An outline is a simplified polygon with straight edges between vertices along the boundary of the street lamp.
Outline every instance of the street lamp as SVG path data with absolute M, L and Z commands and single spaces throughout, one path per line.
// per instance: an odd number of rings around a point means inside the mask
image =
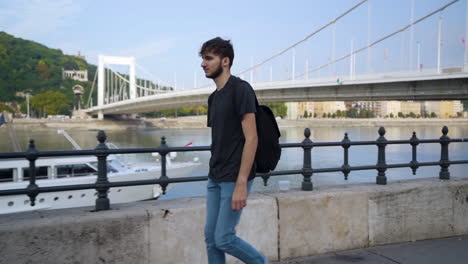
M 420 45 L 421 47 L 420 43 L 421 45 L 420 41 L 418 41 L 416 42 L 417 46 L 417 68 L 420 73 L 422 70 L 422 68 L 420 62 Z
M 31 95 L 29 92 L 25 94 L 26 98 L 27 106 L 27 116 L 26 116 L 29 120 L 30 116 L 30 106 L 29 99 Z

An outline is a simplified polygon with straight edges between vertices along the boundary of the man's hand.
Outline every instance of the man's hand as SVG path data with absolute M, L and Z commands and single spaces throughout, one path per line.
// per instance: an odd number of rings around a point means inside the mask
M 239 210 L 243 208 L 247 205 L 247 183 L 236 183 L 236 184 L 232 197 L 232 209 L 235 211 Z

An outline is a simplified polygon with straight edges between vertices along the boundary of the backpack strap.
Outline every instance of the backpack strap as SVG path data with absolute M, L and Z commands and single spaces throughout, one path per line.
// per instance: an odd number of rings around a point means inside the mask
M 233 105 L 235 105 L 235 100 L 234 100 L 236 97 L 237 85 L 239 85 L 243 82 L 246 82 L 240 78 L 236 76 L 234 76 L 234 77 L 236 81 L 236 87 L 234 87 L 234 91 L 233 94 L 234 96 L 232 97 Z M 255 90 L 251 86 L 249 83 L 249 85 L 252 89 L 254 93 L 252 94 L 254 94 L 256 107 L 257 109 L 259 106 L 259 105 L 256 95 Z

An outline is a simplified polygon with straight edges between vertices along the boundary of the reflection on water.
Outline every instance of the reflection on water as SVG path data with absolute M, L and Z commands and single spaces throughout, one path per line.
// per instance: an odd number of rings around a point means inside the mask
M 195 146 L 205 146 L 211 144 L 210 133 L 209 129 L 193 129 L 189 130 L 145 130 L 107 131 L 107 140 L 122 148 L 143 147 L 156 147 L 160 145 L 161 137 L 165 135 L 168 146 L 183 146 L 191 142 Z M 310 139 L 315 142 L 341 141 L 346 133 L 351 141 L 374 140 L 378 138 L 377 127 L 321 127 L 311 129 Z M 22 130 L 16 130 L 15 134 L 22 148 L 27 149 L 28 138 L 34 138 L 38 149 L 43 150 L 67 150 L 72 149 L 72 145 L 61 135 L 57 134 L 56 130 L 51 129 L 42 131 Z M 312 179 L 314 186 L 360 182 L 375 182 L 376 170 L 351 172 L 346 182 L 342 173 L 328 173 L 314 174 Z M 386 127 L 385 137 L 389 140 L 410 139 L 414 130 L 419 139 L 432 139 L 441 137 L 441 127 L 427 126 Z M 343 147 L 317 147 L 312 149 L 312 168 L 337 167 L 343 166 Z M 351 166 L 364 165 L 374 165 L 377 161 L 377 146 L 352 146 L 349 151 L 349 162 Z M 412 175 L 411 169 L 407 168 L 386 170 L 388 181 L 429 177 L 438 177 L 440 167 L 425 167 L 419 168 L 416 175 Z M 205 195 L 205 182 L 200 182 L 174 185 L 163 199 L 178 197 Z M 289 148 L 283 150 L 277 170 L 297 169 L 302 167 L 303 155 L 302 149 L 293 149 Z M 411 145 L 388 145 L 386 149 L 386 156 L 387 164 L 398 163 L 407 163 L 411 161 Z M 205 151 L 193 153 L 179 153 L 177 160 L 186 161 L 198 157 L 203 164 L 192 171 L 191 176 L 200 176 L 207 175 L 210 153 Z M 278 189 L 278 180 L 291 180 L 290 188 L 300 188 L 302 175 L 292 175 L 290 176 L 277 176 L 270 179 L 268 186 L 264 187 L 261 179 L 257 179 L 253 187 L 256 191 L 274 189 Z M 97 147 L 96 131 L 86 131 L 68 130 L 68 132 L 83 149 L 91 149 Z M 419 144 L 418 149 L 418 161 L 438 161 L 440 157 L 440 144 Z M 281 128 L 281 142 L 301 142 L 304 138 L 304 127 Z M 468 159 L 468 143 L 451 143 L 449 147 L 450 160 Z M 449 130 L 449 138 L 468 138 L 468 126 L 451 126 Z M 449 168 L 452 177 L 468 177 L 464 172 L 468 165 L 454 165 Z M 128 155 L 127 159 L 131 161 L 150 161 L 154 159 L 150 154 L 139 154 L 137 155 Z M 0 140 L 0 152 L 12 151 L 9 140 Z M 5 129 L 0 128 L 0 138 L 9 139 Z

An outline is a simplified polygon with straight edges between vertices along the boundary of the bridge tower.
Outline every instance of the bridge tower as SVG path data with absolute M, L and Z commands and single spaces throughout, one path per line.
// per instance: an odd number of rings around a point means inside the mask
M 129 65 L 129 81 L 130 99 L 136 99 L 137 95 L 136 84 L 135 57 L 123 57 L 107 56 L 99 55 L 98 72 L 98 107 L 104 107 L 105 87 L 105 64 L 122 65 Z M 98 119 L 103 119 L 103 113 L 101 109 L 98 114 Z

